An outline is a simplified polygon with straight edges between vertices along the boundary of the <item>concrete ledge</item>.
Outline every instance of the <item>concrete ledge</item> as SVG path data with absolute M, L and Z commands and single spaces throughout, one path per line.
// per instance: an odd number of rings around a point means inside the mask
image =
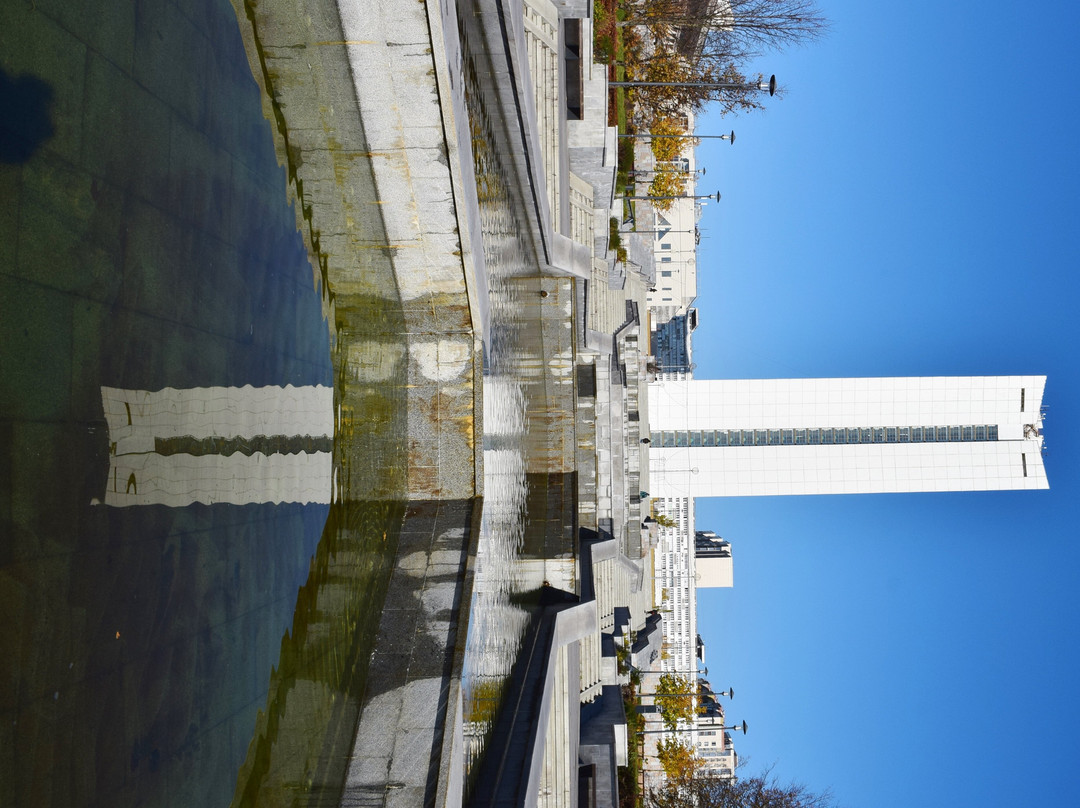
M 264 112 L 274 125 L 279 160 L 287 166 L 300 229 L 321 267 L 322 278 L 333 304 L 332 321 L 339 348 L 348 356 L 350 331 L 341 327 L 351 300 L 376 297 L 402 312 L 398 333 L 386 335 L 407 344 L 405 380 L 408 416 L 408 479 L 403 493 L 413 499 L 469 499 L 483 490 L 479 383 L 482 373 L 481 337 L 486 309 L 486 279 L 477 279 L 476 236 L 470 233 L 463 207 L 465 186 L 459 165 L 458 127 L 443 124 L 453 118 L 442 15 L 428 3 L 403 4 L 389 0 L 262 0 L 256 5 L 234 0 L 253 73 L 264 88 Z
M 583 280 L 590 280 L 592 273 L 592 254 L 590 248 L 584 245 L 576 243 L 566 236 L 553 232 L 551 239 L 551 246 L 550 261 L 551 265 L 565 273 Z
M 473 568 L 480 521 L 480 501 L 412 503 L 406 513 L 370 666 L 361 715 L 352 748 L 341 806 L 460 806 L 463 774 L 463 735 L 461 701 L 461 676 L 473 584 Z

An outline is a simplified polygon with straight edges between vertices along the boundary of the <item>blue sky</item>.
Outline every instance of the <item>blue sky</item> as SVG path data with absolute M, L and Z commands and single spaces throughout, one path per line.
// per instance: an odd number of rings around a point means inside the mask
M 1078 151 L 1079 8 L 1071 3 L 1044 3 L 1033 9 L 996 2 L 882 4 L 838 1 L 821 3 L 833 23 L 827 40 L 756 64 L 764 74 L 775 73 L 788 92 L 765 113 L 699 121 L 699 133 L 737 132 L 737 142 L 703 141 L 697 160 L 709 170 L 701 192 L 722 191 L 723 201 L 704 210 L 699 265 L 700 326 L 693 339 L 698 378 L 1001 374 L 1046 374 L 1048 492 L 1021 492 L 698 500 L 698 527 L 714 529 L 734 544 L 735 588 L 700 592 L 698 612 L 712 684 L 737 689 L 728 714 L 751 728 L 737 743 L 753 769 L 773 764 L 777 776 L 832 790 L 845 806 L 1003 806 L 1080 803 L 1073 763 L 1080 749 L 1080 630 L 1078 436 L 1068 425 L 1080 421 Z

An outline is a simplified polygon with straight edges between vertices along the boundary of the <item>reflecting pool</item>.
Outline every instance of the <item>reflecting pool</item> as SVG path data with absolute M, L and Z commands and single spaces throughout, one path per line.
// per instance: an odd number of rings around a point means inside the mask
M 0 616 L 0 801 L 16 805 L 338 805 L 360 711 L 371 690 L 370 662 L 407 507 L 407 354 L 403 311 L 389 259 L 372 252 L 361 290 L 329 293 L 323 243 L 297 177 L 301 155 L 291 148 L 272 89 L 252 77 L 252 53 L 262 53 L 228 0 L 0 3 Z M 474 772 L 544 582 L 573 587 L 574 477 L 559 461 L 566 449 L 566 410 L 553 405 L 573 390 L 572 282 L 542 277 L 501 155 L 505 134 L 486 110 L 498 108 L 471 4 L 462 1 L 458 14 L 491 314 L 484 383 L 484 493 L 463 680 L 468 774 Z M 375 207 L 374 183 L 356 190 Z
M 341 782 L 325 751 L 350 746 L 372 625 L 368 613 L 386 576 L 404 506 L 392 493 L 403 447 L 400 323 L 388 274 L 385 294 L 337 307 L 328 299 L 295 206 L 229 2 L 68 2 L 0 3 L 0 120 L 6 121 L 0 160 L 0 542 L 0 793 L 9 805 L 251 805 L 267 782 L 289 781 L 319 797 Z

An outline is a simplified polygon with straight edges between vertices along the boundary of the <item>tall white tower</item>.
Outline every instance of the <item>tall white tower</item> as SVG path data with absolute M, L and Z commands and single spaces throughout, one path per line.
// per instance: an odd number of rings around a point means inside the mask
M 942 377 L 669 381 L 649 386 L 651 487 L 654 497 L 681 497 L 1026 489 L 1049 488 L 1042 460 L 1042 399 L 1046 376 L 1000 376 L 996 377 Z

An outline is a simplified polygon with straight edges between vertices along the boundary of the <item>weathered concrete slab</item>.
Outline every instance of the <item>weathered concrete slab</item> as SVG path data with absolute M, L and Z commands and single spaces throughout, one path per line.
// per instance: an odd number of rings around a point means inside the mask
M 463 765 L 461 673 L 473 582 L 471 561 L 475 556 L 480 517 L 480 500 L 412 503 L 406 514 L 370 666 L 360 719 L 350 757 L 341 805 L 346 806 L 425 806 L 461 804 Z
M 477 274 L 476 241 L 469 228 L 448 65 L 443 36 L 444 9 L 436 3 L 399 3 L 388 0 L 264 0 L 256 4 L 234 0 L 253 72 L 265 89 L 264 113 L 275 123 L 278 159 L 287 166 L 299 225 L 320 267 L 334 309 L 335 335 L 351 356 L 350 301 L 393 293 L 403 312 L 402 335 L 406 343 L 409 461 L 405 490 L 410 498 L 454 500 L 476 496 L 482 488 L 482 453 L 479 448 L 481 349 L 487 285 Z M 350 417 L 363 418 L 363 411 L 351 410 Z

